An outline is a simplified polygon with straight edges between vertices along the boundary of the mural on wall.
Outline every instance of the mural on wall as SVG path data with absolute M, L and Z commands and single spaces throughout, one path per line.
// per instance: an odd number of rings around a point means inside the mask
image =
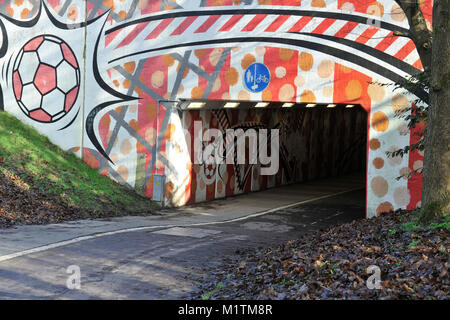
M 393 0 L 219 0 L 86 0 L 51 0 L 44 2 L 36 0 L 7 0 L 0 4 L 2 43 L 0 50 L 2 107 L 37 129 L 63 148 L 75 152 L 91 166 L 119 182 L 128 184 L 151 198 L 153 174 L 166 175 L 165 204 L 178 205 L 299 181 L 316 171 L 322 160 L 334 155 L 336 146 L 330 143 L 327 150 L 318 150 L 313 161 L 304 154 L 281 148 L 282 170 L 273 177 L 260 176 L 258 166 L 199 167 L 193 164 L 184 133 L 195 119 L 201 119 L 206 127 L 270 128 L 277 125 L 287 128 L 297 125 L 303 136 L 320 137 L 320 141 L 308 140 L 309 146 L 329 143 L 327 136 L 317 135 L 330 129 L 330 114 L 299 113 L 289 119 L 268 109 L 264 112 L 239 110 L 235 112 L 213 111 L 178 112 L 176 101 L 180 99 L 259 101 L 280 101 L 302 103 L 361 104 L 369 118 L 367 130 L 354 131 L 350 136 L 355 140 L 359 134 L 367 134 L 367 209 L 368 216 L 402 207 L 414 208 L 420 205 L 421 177 L 395 179 L 422 165 L 423 154 L 416 153 L 403 158 L 388 158 L 385 153 L 413 141 L 416 137 L 409 132 L 405 122 L 393 115 L 409 107 L 415 96 L 423 97 L 426 93 L 419 91 L 407 95 L 376 84 L 395 81 L 417 72 L 422 68 L 418 54 L 411 40 L 393 35 L 397 31 L 407 31 L 409 26 L 402 11 Z M 253 62 L 266 65 L 270 73 L 270 82 L 263 91 L 253 92 L 245 85 L 244 72 Z M 421 2 L 427 21 L 431 22 L 431 0 Z M 280 133 L 288 137 L 291 133 L 287 129 Z
M 73 52 L 64 40 L 54 36 L 48 35 L 42 35 L 32 39 L 25 44 L 19 52 L 14 64 L 13 73 L 13 89 L 16 100 L 19 106 L 26 116 L 37 122 L 50 123 L 55 122 L 64 117 L 72 108 L 78 97 L 80 82 L 80 75 L 78 62 Z
M 40 3 L 35 17 L 26 21 L 15 20 L 5 15 L 1 15 L 0 26 L 3 32 L 0 53 L 3 80 L 2 95 L 5 110 L 14 114 L 21 120 L 34 126 L 44 134 L 49 134 L 54 142 L 67 148 L 77 137 L 81 137 L 81 132 L 83 125 L 90 144 L 98 150 L 106 159 L 110 160 L 108 155 L 102 149 L 95 134 L 96 114 L 111 105 L 137 99 L 120 93 L 109 87 L 102 78 L 97 61 L 98 53 L 98 46 L 107 15 L 105 14 L 88 22 L 66 24 L 56 20 L 45 3 Z M 81 119 L 80 112 L 86 115 L 85 119 Z M 85 91 L 86 83 L 89 83 L 89 90 Z M 85 36 L 84 31 L 92 35 L 89 37 Z M 84 55 L 90 58 L 81 59 Z M 81 96 L 80 90 L 84 90 Z

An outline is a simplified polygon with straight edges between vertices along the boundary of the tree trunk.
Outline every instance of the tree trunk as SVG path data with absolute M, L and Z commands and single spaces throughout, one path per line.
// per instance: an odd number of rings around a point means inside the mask
M 450 175 L 450 67 L 450 0 L 435 0 L 433 11 L 433 33 L 431 74 L 430 106 L 428 109 L 428 121 L 425 138 L 425 148 L 423 180 L 422 206 L 434 202 L 443 202 L 449 211 Z
M 422 63 L 425 69 L 431 67 L 432 46 L 432 42 L 431 33 L 427 26 L 426 21 L 420 7 L 420 0 L 395 0 L 401 8 L 405 14 L 409 23 L 410 27 L 409 33 L 402 36 L 407 36 L 412 39 L 416 47 Z

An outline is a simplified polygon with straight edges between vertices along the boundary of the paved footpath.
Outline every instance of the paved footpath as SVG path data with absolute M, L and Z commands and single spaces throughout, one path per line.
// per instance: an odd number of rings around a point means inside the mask
M 97 220 L 86 220 L 67 223 L 41 226 L 21 226 L 16 228 L 0 230 L 0 299 L 187 299 L 197 288 L 198 284 L 207 279 L 209 269 L 218 267 L 225 259 L 234 256 L 237 251 L 273 245 L 295 238 L 302 234 L 321 229 L 333 224 L 348 222 L 365 216 L 365 190 L 358 177 L 348 176 L 341 178 L 329 179 L 279 188 L 178 209 L 162 209 L 157 215 L 149 217 L 127 217 Z M 68 289 L 66 285 L 68 277 L 67 267 L 77 265 L 81 272 L 81 289 Z

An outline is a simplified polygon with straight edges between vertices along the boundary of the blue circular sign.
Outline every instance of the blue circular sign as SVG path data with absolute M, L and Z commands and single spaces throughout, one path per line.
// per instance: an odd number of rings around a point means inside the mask
M 265 64 L 259 63 L 253 63 L 245 70 L 244 75 L 244 82 L 248 90 L 255 93 L 261 92 L 267 88 L 270 82 L 270 74 L 269 70 Z

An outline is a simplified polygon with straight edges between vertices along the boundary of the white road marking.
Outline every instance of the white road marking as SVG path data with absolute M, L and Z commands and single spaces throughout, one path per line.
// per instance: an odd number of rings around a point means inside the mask
M 0 256 L 0 262 L 2 262 L 23 256 L 73 244 L 84 241 L 106 236 L 114 235 L 123 233 L 156 229 L 163 228 L 165 229 L 177 227 L 189 227 L 213 225 L 230 223 L 249 219 L 257 217 L 303 204 L 327 198 L 350 192 L 360 190 L 362 188 L 356 188 L 322 196 L 306 200 L 301 201 L 286 205 L 255 213 L 245 216 L 237 218 L 221 221 L 197 223 L 185 225 L 181 224 L 168 225 L 150 226 L 130 228 L 107 232 L 94 234 L 86 236 L 83 236 L 38 247 L 6 255 Z
M 152 233 L 159 234 L 175 236 L 188 237 L 199 238 L 199 239 L 218 234 L 222 233 L 222 231 L 205 229 L 196 228 L 182 227 L 176 227 L 172 228 L 164 229 L 156 231 Z

